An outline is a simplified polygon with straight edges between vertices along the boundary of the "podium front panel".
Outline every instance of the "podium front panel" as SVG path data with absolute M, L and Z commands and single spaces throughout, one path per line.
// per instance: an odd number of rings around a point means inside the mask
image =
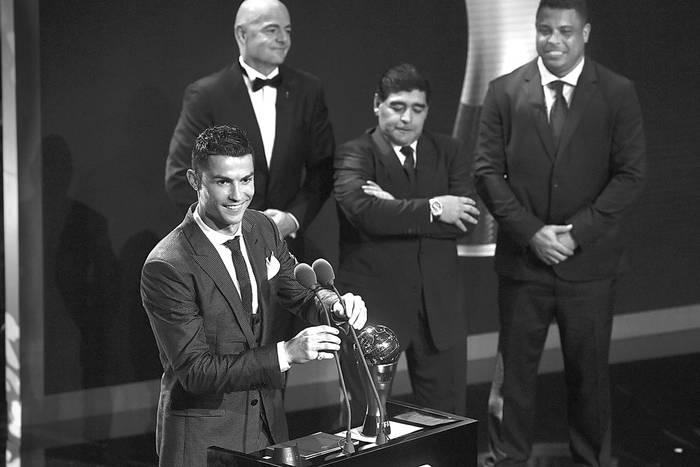
M 335 466 L 342 467 L 418 467 L 426 465 L 433 467 L 477 467 L 477 421 L 459 416 L 395 401 L 388 401 L 387 408 L 389 421 L 414 426 L 417 430 L 403 436 L 392 438 L 385 444 L 381 445 L 360 441 L 355 453 L 348 455 L 338 452 L 302 460 L 301 465 L 305 467 Z M 208 467 L 238 467 L 283 466 L 272 461 L 269 451 L 264 450 L 247 454 L 210 446 L 208 453 Z

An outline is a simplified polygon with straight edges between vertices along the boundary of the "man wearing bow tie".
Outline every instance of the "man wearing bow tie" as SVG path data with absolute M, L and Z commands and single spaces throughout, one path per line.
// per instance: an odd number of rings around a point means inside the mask
M 184 97 L 182 111 L 172 137 L 165 173 L 166 192 L 183 212 L 195 199 L 186 178 L 194 138 L 205 128 L 223 124 L 234 124 L 246 130 L 255 151 L 255 194 L 250 207 L 263 211 L 275 222 L 283 238 L 287 238 L 291 252 L 303 258 L 303 232 L 317 214 L 332 189 L 332 160 L 334 140 L 320 81 L 314 76 L 283 64 L 291 44 L 291 21 L 286 7 L 277 0 L 244 0 L 236 14 L 234 33 L 240 54 L 237 61 L 218 72 L 198 80 L 187 87 Z
M 312 323 L 323 322 L 318 312 L 324 306 L 359 330 L 366 320 L 366 308 L 361 298 L 351 294 L 343 295 L 344 308 L 332 292 L 318 293 L 323 303 L 297 282 L 294 275 L 295 259 L 289 254 L 274 222 L 262 213 L 249 208 L 255 193 L 254 152 L 243 130 L 235 127 L 220 126 L 205 130 L 196 140 L 187 180 L 199 199 L 189 209 L 183 221 L 152 250 L 143 267 L 141 286 L 143 303 L 156 339 L 163 368 L 156 432 L 157 450 L 162 467 L 205 467 L 207 446 L 217 446 L 236 451 L 250 452 L 287 440 L 287 425 L 282 402 L 282 390 L 285 372 L 293 365 L 316 359 L 333 358 L 332 351 L 339 349 L 338 329 L 324 325 L 307 327 L 290 340 L 278 341 L 272 332 L 274 322 L 289 311 Z M 271 306 L 274 300 L 283 306 Z

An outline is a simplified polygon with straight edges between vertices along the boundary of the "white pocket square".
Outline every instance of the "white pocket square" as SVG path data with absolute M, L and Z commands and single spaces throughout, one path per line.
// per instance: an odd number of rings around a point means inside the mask
M 268 281 L 276 276 L 280 269 L 280 264 L 276 257 L 271 254 L 269 258 L 266 258 L 266 263 L 267 277 Z

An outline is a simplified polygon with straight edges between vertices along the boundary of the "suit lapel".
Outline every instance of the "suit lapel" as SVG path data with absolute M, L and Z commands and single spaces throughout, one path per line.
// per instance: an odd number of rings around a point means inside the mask
M 429 139 L 422 135 L 418 140 L 416 152 L 416 195 L 420 197 L 423 193 L 427 193 L 431 192 L 430 188 L 432 187 L 435 179 L 434 174 L 438 173 L 437 168 L 437 151 L 435 146 Z
M 193 259 L 200 267 L 213 281 L 228 303 L 250 347 L 256 347 L 257 343 L 252 331 L 250 323 L 242 304 L 237 290 L 230 276 L 217 251 L 198 226 L 189 210 L 183 226 L 183 232 L 188 239 L 193 250 Z
M 258 287 L 259 308 L 262 308 L 262 297 L 266 297 L 269 284 L 267 280 L 267 270 L 265 262 L 266 259 L 265 242 L 261 241 L 261 236 L 256 225 L 251 222 L 247 217 L 244 217 L 242 224 L 242 233 L 246 246 L 249 260 L 250 260 Z
M 240 65 L 237 61 L 230 67 L 230 75 L 232 91 L 229 105 L 234 109 L 242 107 L 241 112 L 237 114 L 239 120 L 231 123 L 245 129 L 255 152 L 254 157 L 254 167 L 256 173 L 267 173 L 268 168 L 262 143 L 262 139 L 258 123 L 242 73 Z M 256 183 L 256 193 L 258 188 Z
M 397 197 L 410 197 L 411 189 L 410 183 L 406 174 L 391 144 L 383 136 L 379 128 L 375 128 L 371 133 L 371 137 L 376 149 L 377 159 L 377 163 L 383 166 L 384 170 L 391 182 L 393 190 L 389 190 Z
M 558 151 L 566 147 L 570 141 L 576 129 L 580 123 L 587 107 L 596 91 L 597 74 L 590 60 L 586 60 L 573 95 L 573 99 L 569 107 L 569 111 L 563 128 Z
M 524 78 L 524 94 L 526 97 L 526 104 L 529 110 L 538 134 L 549 157 L 554 160 L 556 156 L 556 150 L 551 129 L 548 122 L 547 112 L 544 97 L 544 93 L 542 88 L 540 75 L 535 60 L 526 72 Z
M 290 132 L 295 130 L 291 123 L 293 120 L 292 111 L 293 113 L 293 103 L 296 98 L 296 84 L 284 66 L 280 66 L 279 71 L 281 78 L 281 83 L 277 90 L 276 107 L 276 122 L 275 135 L 270 166 L 272 171 L 272 167 L 278 157 L 279 151 L 284 149 L 284 142 L 291 140 Z

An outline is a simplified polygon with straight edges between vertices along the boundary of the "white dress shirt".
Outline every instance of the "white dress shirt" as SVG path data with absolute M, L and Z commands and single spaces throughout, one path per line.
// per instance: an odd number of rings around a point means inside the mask
M 239 63 L 246 72 L 243 77 L 245 83 L 249 94 L 261 135 L 267 163 L 269 169 L 276 133 L 276 110 L 277 88 L 270 86 L 265 86 L 253 93 L 252 83 L 256 78 L 265 79 L 269 79 L 273 78 L 279 74 L 279 68 L 275 68 L 270 74 L 266 76 L 254 69 L 244 62 L 243 58 L 239 56 Z
M 552 107 L 555 100 L 556 94 L 555 90 L 550 88 L 549 84 L 555 81 L 561 81 L 564 83 L 562 92 L 568 106 L 570 107 L 573 98 L 573 94 L 584 65 L 585 58 L 582 59 L 569 73 L 562 77 L 558 77 L 549 71 L 544 64 L 541 57 L 538 57 L 537 64 L 541 79 L 541 84 L 543 88 L 548 119 L 549 119 Z

